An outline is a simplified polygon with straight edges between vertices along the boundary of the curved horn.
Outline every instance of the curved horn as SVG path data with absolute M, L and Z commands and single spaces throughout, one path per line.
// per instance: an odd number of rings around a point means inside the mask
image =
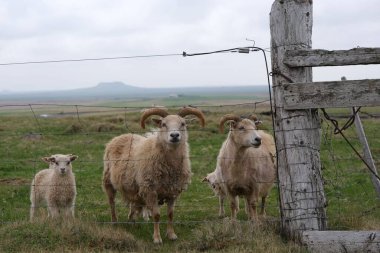
M 201 126 L 204 127 L 205 125 L 205 119 L 204 115 L 201 110 L 197 109 L 198 108 L 188 107 L 184 107 L 176 114 L 179 116 L 183 118 L 188 115 L 193 115 L 197 116 L 200 120 Z
M 233 121 L 237 122 L 241 121 L 241 118 L 235 115 L 231 114 L 227 114 L 225 115 L 220 119 L 219 128 L 220 133 L 223 133 L 224 131 L 224 123 L 227 121 L 233 120 Z
M 248 118 L 254 121 L 257 121 L 258 119 L 256 115 L 255 114 L 251 114 Z
M 164 118 L 165 117 L 170 114 L 164 109 L 162 108 L 152 108 L 150 109 L 146 109 L 142 115 L 140 120 L 140 124 L 143 129 L 145 129 L 145 122 L 147 118 L 153 115 L 156 115 L 160 116 Z
M 255 124 L 256 125 L 258 125 L 263 122 L 259 120 L 255 114 L 251 114 L 248 118 L 252 120 Z

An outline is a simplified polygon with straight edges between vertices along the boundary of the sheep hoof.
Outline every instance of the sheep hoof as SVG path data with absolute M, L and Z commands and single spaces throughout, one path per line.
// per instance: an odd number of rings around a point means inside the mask
M 160 238 L 154 238 L 153 240 L 154 244 L 162 244 L 162 239 Z
M 174 233 L 168 233 L 167 236 L 169 240 L 176 240 L 178 238 L 176 234 Z

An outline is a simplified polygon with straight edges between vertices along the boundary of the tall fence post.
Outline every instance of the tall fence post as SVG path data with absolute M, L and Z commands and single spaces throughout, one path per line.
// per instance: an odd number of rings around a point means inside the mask
M 286 236 L 293 239 L 299 239 L 303 230 L 325 230 L 327 225 L 326 218 L 326 201 L 324 193 L 320 161 L 320 120 L 317 109 L 297 110 L 284 110 L 284 103 L 284 84 L 297 82 L 301 83 L 312 82 L 312 73 L 310 67 L 288 67 L 283 63 L 286 50 L 311 48 L 312 22 L 312 0 L 275 0 L 270 13 L 271 47 L 273 88 L 275 109 L 275 124 L 278 165 L 278 174 L 282 229 Z

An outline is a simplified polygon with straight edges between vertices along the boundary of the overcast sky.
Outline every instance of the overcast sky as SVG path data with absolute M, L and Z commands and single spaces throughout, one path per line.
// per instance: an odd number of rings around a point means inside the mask
M 269 16 L 272 0 L 259 1 L 243 0 L 86 0 L 0 0 L 0 63 L 105 57 L 113 57 L 158 54 L 174 54 L 202 52 L 251 45 L 247 38 L 255 40 L 257 46 L 269 49 L 270 43 Z M 224 54 L 196 57 L 187 57 L 175 56 L 169 57 L 87 62 L 0 66 L 0 90 L 58 90 L 93 86 L 101 82 L 121 81 L 127 84 L 143 87 L 197 86 L 258 85 L 267 84 L 264 63 L 261 53 L 247 55 L 241 54 Z M 328 49 L 349 49 L 355 47 L 380 47 L 380 0 L 314 0 L 313 48 Z M 339 80 L 343 75 L 350 79 L 380 78 L 380 65 L 336 67 L 314 69 L 314 81 Z

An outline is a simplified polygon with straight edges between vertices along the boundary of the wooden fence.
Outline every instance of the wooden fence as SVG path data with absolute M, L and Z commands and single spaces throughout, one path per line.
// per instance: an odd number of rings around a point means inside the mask
M 307 245 L 314 252 L 380 252 L 380 231 L 344 231 L 327 231 L 326 202 L 323 186 L 320 157 L 320 119 L 318 113 L 318 108 L 367 106 L 380 106 L 380 80 L 365 80 L 318 82 L 312 82 L 312 67 L 369 64 L 380 64 L 380 48 L 357 48 L 350 50 L 342 50 L 332 51 L 312 49 L 312 27 L 313 23 L 312 0 L 274 0 L 270 15 L 272 72 L 276 140 L 278 163 L 278 173 L 282 227 L 284 234 L 293 239 L 299 240 Z

